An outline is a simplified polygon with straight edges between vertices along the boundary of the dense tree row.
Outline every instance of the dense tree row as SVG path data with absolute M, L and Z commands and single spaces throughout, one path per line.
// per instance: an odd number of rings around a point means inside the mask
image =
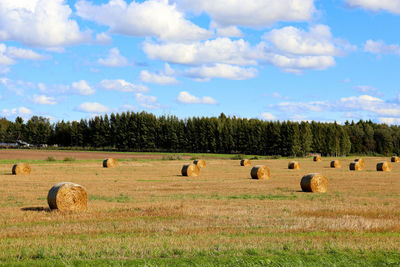
M 301 156 L 311 153 L 320 153 L 324 155 L 369 154 L 400 154 L 400 128 L 396 126 L 388 126 L 384 124 L 377 124 L 370 121 L 346 122 L 344 126 L 334 123 L 277 121 L 271 122 L 254 119 L 248 119 L 232 117 L 226 117 L 223 113 L 217 118 L 194 117 L 182 120 L 174 116 L 157 116 L 144 112 L 139 113 L 127 112 L 126 113 L 98 116 L 88 120 L 68 122 L 63 121 L 52 124 L 46 118 L 34 116 L 25 123 L 19 116 L 14 122 L 10 122 L 5 119 L 0 119 L 0 142 L 14 142 L 20 139 L 32 144 L 57 144 L 64 147 L 80 147 L 106 149 L 114 149 L 122 151 L 159 151 L 184 152 L 239 153 L 265 155 Z

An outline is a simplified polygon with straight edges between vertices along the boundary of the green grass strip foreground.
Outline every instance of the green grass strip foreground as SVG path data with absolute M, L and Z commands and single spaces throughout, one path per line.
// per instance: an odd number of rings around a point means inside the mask
M 31 259 L 20 259 L 13 261 L 0 262 L 0 266 L 247 266 L 291 266 L 325 266 L 323 267 L 332 266 L 400 266 L 400 251 L 395 251 L 391 252 L 375 251 L 370 252 L 349 250 L 340 251 L 336 250 L 316 251 L 276 251 L 266 252 L 265 255 L 260 255 L 251 250 L 246 250 L 244 254 L 239 256 L 223 255 L 219 256 L 205 255 L 200 255 L 189 258 L 182 258 L 177 255 L 173 257 L 167 256 L 158 258 L 123 260 L 104 259 L 86 260 L 58 259 L 49 259 L 43 258 Z

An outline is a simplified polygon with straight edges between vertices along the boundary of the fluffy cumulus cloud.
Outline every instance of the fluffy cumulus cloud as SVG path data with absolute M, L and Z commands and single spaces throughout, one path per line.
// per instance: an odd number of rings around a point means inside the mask
M 266 112 L 261 114 L 261 118 L 264 120 L 266 120 L 270 121 L 278 119 L 275 117 L 277 116 L 275 116 L 271 113 Z
M 204 104 L 213 105 L 217 104 L 217 101 L 214 99 L 210 97 L 206 96 L 200 98 L 190 94 L 190 93 L 186 91 L 183 91 L 179 93 L 177 100 L 178 102 L 186 104 Z
M 99 64 L 104 66 L 111 67 L 123 67 L 128 65 L 128 61 L 125 57 L 121 55 L 119 49 L 117 48 L 111 48 L 108 55 L 106 58 L 100 58 L 98 61 Z
M 239 65 L 257 65 L 257 60 L 250 57 L 251 53 L 252 53 L 250 44 L 242 39 L 238 40 L 232 40 L 228 38 L 218 38 L 213 40 L 208 40 L 204 42 L 186 43 L 174 43 L 158 44 L 145 42 L 143 48 L 144 52 L 152 59 L 156 59 L 172 63 L 187 65 L 197 65 L 213 63 L 238 64 Z
M 307 31 L 290 26 L 279 29 L 272 30 L 264 35 L 263 38 L 265 41 L 260 43 L 257 48 L 259 57 L 263 60 L 272 64 L 289 72 L 300 72 L 305 69 L 323 70 L 335 65 L 335 56 L 342 54 L 344 50 L 352 50 L 355 48 L 344 40 L 334 39 L 328 26 L 324 25 L 317 25 L 312 27 Z
M 209 38 L 212 34 L 207 30 L 200 27 L 185 19 L 184 14 L 177 9 L 175 5 L 169 4 L 168 0 L 150 0 L 142 2 L 133 1 L 129 4 L 122 0 L 111 0 L 107 3 L 100 5 L 95 5 L 87 1 L 81 0 L 76 3 L 77 15 L 85 19 L 93 21 L 101 25 L 105 25 L 109 27 L 111 32 L 121 34 L 138 37 L 150 37 L 154 36 L 162 40 L 169 41 L 189 41 L 205 39 Z
M 178 82 L 174 76 L 175 72 L 170 66 L 168 63 L 166 63 L 163 71 L 160 71 L 156 73 L 150 73 L 149 71 L 145 70 L 141 71 L 140 76 L 140 78 L 143 82 L 164 85 L 176 84 Z
M 57 103 L 54 97 L 50 97 L 45 95 L 34 95 L 32 99 L 32 102 L 36 103 L 34 104 L 47 105 L 53 105 L 57 104 Z
M 377 12 L 382 10 L 396 14 L 400 14 L 400 0 L 346 0 L 347 4 L 351 7 L 358 7 Z
M 135 85 L 122 79 L 117 79 L 115 80 L 102 80 L 99 85 L 101 89 L 123 92 L 132 92 L 136 93 L 141 92 L 146 92 L 150 90 L 145 86 L 141 85 Z
M 191 68 L 185 71 L 184 75 L 193 79 L 201 81 L 208 81 L 213 78 L 221 78 L 235 80 L 244 80 L 253 78 L 258 75 L 258 70 L 254 68 L 244 68 L 237 66 L 226 64 L 215 64 L 210 66 L 204 66 Z
M 12 117 L 19 116 L 25 118 L 26 118 L 32 114 L 32 111 L 28 108 L 24 107 L 20 107 L 18 108 L 6 109 L 2 109 L 1 112 L 2 115 L 8 117 Z
M 135 93 L 135 98 L 138 104 L 143 107 L 149 109 L 154 109 L 161 108 L 161 106 L 158 102 L 157 97 L 148 95 L 145 95 L 141 93 L 137 93 L 136 95 Z
M 35 60 L 42 60 L 47 58 L 47 57 L 39 54 L 29 49 L 25 49 L 14 47 L 8 47 L 4 44 L 0 42 L 0 73 L 5 73 L 9 71 L 8 65 L 12 65 L 17 63 L 16 59 Z
M 311 19 L 313 14 L 315 11 L 314 0 L 248 0 L 244 2 L 240 0 L 232 0 L 228 1 L 224 0 L 174 0 L 179 6 L 188 10 L 192 10 L 198 13 L 205 12 L 209 14 L 213 20 L 222 25 L 237 25 L 257 27 L 269 26 L 279 21 L 307 21 Z
M 82 112 L 94 114 L 98 114 L 105 113 L 109 112 L 110 109 L 106 106 L 96 102 L 85 102 L 76 107 L 76 110 Z
M 42 47 L 59 47 L 81 43 L 90 40 L 90 32 L 81 32 L 76 21 L 71 19 L 72 11 L 70 7 L 66 4 L 64 0 L 9 0 L 2 0 L 0 3 L 0 41 L 12 40 L 20 42 L 27 45 Z
M 75 93 L 79 94 L 80 95 L 91 95 L 95 93 L 95 90 L 84 80 L 80 80 L 80 81 L 72 83 L 72 87 Z
M 390 54 L 399 55 L 400 57 L 400 46 L 396 44 L 386 44 L 384 41 L 380 40 L 376 41 L 372 40 L 367 40 L 365 44 L 364 45 L 364 51 L 367 52 L 380 55 L 385 54 Z

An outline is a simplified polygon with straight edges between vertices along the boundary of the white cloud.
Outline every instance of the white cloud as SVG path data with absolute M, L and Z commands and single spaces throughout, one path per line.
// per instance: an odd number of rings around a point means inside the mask
M 240 0 L 200 0 L 173 0 L 176 2 L 182 7 L 199 13 L 203 11 L 209 14 L 213 20 L 222 25 L 237 25 L 257 27 L 269 26 L 279 21 L 307 21 L 311 19 L 312 15 L 315 11 L 314 0 L 247 0 L 244 2 Z
M 365 85 L 357 85 L 355 88 L 355 90 L 363 93 L 372 93 L 378 95 L 382 95 L 382 93 L 380 92 L 375 88 L 371 86 Z
M 278 105 L 273 105 L 270 107 L 276 107 L 283 111 L 295 113 L 312 112 L 320 112 L 330 110 L 332 105 L 329 102 L 325 101 L 313 101 L 311 102 L 283 102 L 276 104 Z
M 10 57 L 18 59 L 38 60 L 42 60 L 47 58 L 48 57 L 39 54 L 31 50 L 27 49 L 18 48 L 14 47 L 8 47 L 7 49 L 7 53 Z
M 116 79 L 118 80 L 103 80 L 100 82 L 100 86 L 102 89 L 109 90 L 124 92 L 146 92 L 150 90 L 145 86 L 141 85 L 135 85 L 126 81 L 121 79 Z
M 382 117 L 378 119 L 380 123 L 384 123 L 390 125 L 400 125 L 400 118 L 383 117 Z
M 119 110 L 122 112 L 125 111 L 135 111 L 137 108 L 135 106 L 127 104 L 125 104 L 121 106 Z
M 208 40 L 204 42 L 188 43 L 177 43 L 157 44 L 146 42 L 143 44 L 143 49 L 150 59 L 156 59 L 172 63 L 188 65 L 197 65 L 215 63 L 219 63 L 243 65 L 257 65 L 257 60 L 251 57 L 252 51 L 250 44 L 242 39 L 236 40 L 234 41 L 228 38 L 219 38 L 212 40 Z
M 112 42 L 112 38 L 107 34 L 105 33 L 98 33 L 100 34 L 96 34 L 96 39 L 97 43 L 102 44 L 108 44 Z
M 212 98 L 207 96 L 201 98 L 190 94 L 190 93 L 186 91 L 183 91 L 179 93 L 177 100 L 178 102 L 186 104 L 204 104 L 213 105 L 217 104 L 217 102 L 216 100 Z
M 272 121 L 272 120 L 276 120 L 277 119 L 276 116 L 273 115 L 273 114 L 266 112 L 264 113 L 262 113 L 261 116 L 262 119 Z
M 96 114 L 106 113 L 109 112 L 109 108 L 99 103 L 95 102 L 87 102 L 80 104 L 76 109 L 77 111 L 89 113 Z
M 218 36 L 225 37 L 243 37 L 243 34 L 241 30 L 236 26 L 222 26 L 217 23 L 213 22 L 211 22 L 210 27 L 211 28 L 216 30 Z
M 25 118 L 32 114 L 32 111 L 28 108 L 24 107 L 20 107 L 18 108 L 6 109 L 2 109 L 1 114 L 4 116 L 8 116 L 6 117 L 13 116 L 20 116 L 24 118 Z
M 108 3 L 100 5 L 94 5 L 86 1 L 82 0 L 76 3 L 77 15 L 88 20 L 95 21 L 96 23 L 110 27 L 111 32 L 121 34 L 138 37 L 154 36 L 162 40 L 171 41 L 189 41 L 206 39 L 212 36 L 210 32 L 192 23 L 184 18 L 184 14 L 177 10 L 176 5 L 170 5 L 167 0 L 149 0 L 141 3 L 133 1 L 129 4 L 122 0 L 110 0 Z
M 98 63 L 104 66 L 111 67 L 123 67 L 128 65 L 128 61 L 125 57 L 121 55 L 119 50 L 117 49 L 119 48 L 112 48 L 111 50 L 110 48 L 109 54 L 106 59 L 100 58 L 98 61 Z
M 350 45 L 347 41 L 333 38 L 329 27 L 325 25 L 317 25 L 310 28 L 308 32 L 290 26 L 279 29 L 275 29 L 263 35 L 264 41 L 258 44 L 257 49 L 258 57 L 262 60 L 283 69 L 285 71 L 298 73 L 305 69 L 323 70 L 335 65 L 335 56 L 342 54 L 344 50 L 355 50 L 354 46 Z
M 347 4 L 351 7 L 359 7 L 376 12 L 382 10 L 390 12 L 396 14 L 400 14 L 400 0 L 346 0 Z
M 364 46 L 364 51 L 367 52 L 375 54 L 390 54 L 399 55 L 400 57 L 400 46 L 396 44 L 392 44 L 390 45 L 386 44 L 381 40 L 375 41 L 371 40 L 367 40 Z
M 161 106 L 157 101 L 157 97 L 148 95 L 144 95 L 140 93 L 136 93 L 138 94 L 135 94 L 135 98 L 139 105 L 145 108 L 150 109 L 156 109 L 161 107 Z
M 191 68 L 185 71 L 185 76 L 198 80 L 203 81 L 208 81 L 212 78 L 221 78 L 235 80 L 244 80 L 253 78 L 257 76 L 258 70 L 254 68 L 242 68 L 242 67 L 225 64 L 217 64 L 210 66 L 203 66 L 199 67 Z
M 84 80 L 80 80 L 80 81 L 72 83 L 72 87 L 77 94 L 82 95 L 91 95 L 95 93 L 95 90 Z
M 6 41 L 11 40 L 20 42 L 27 45 L 42 47 L 59 47 L 81 43 L 90 40 L 90 32 L 81 32 L 76 21 L 70 19 L 72 12 L 71 8 L 66 4 L 64 0 L 17 0 L 2 0 L 0 3 L 0 41 Z
M 145 70 L 141 71 L 140 76 L 140 78 L 143 82 L 163 85 L 174 84 L 178 83 L 178 82 L 175 77 L 172 76 L 175 72 L 170 66 L 167 62 L 163 71 L 160 71 L 156 73 L 150 73 L 149 71 Z
M 32 99 L 33 102 L 37 104 L 46 105 L 53 105 L 57 104 L 57 103 L 54 97 L 49 97 L 45 95 L 34 95 Z

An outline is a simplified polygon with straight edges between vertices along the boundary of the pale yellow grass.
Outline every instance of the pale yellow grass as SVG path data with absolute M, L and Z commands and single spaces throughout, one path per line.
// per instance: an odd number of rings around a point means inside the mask
M 160 251 L 178 249 L 190 253 L 202 250 L 220 250 L 254 248 L 279 248 L 288 243 L 301 249 L 323 248 L 330 245 L 338 248 L 398 250 L 400 243 L 400 165 L 394 164 L 392 173 L 376 172 L 376 164 L 385 158 L 366 158 L 365 170 L 351 173 L 348 168 L 330 169 L 330 159 L 315 163 L 309 159 L 299 159 L 301 170 L 287 170 L 287 160 L 253 160 L 253 165 L 267 165 L 271 170 L 271 180 L 251 180 L 249 168 L 245 168 L 230 160 L 207 160 L 207 167 L 202 169 L 199 177 L 182 177 L 180 173 L 183 161 L 120 162 L 117 168 L 107 169 L 102 167 L 102 162 L 95 163 L 79 162 L 67 163 L 31 164 L 32 172 L 29 176 L 14 176 L 10 175 L 11 165 L 7 164 L 0 165 L 0 258 L 15 257 L 25 248 L 33 251 L 39 247 L 44 247 L 49 255 L 62 255 L 85 258 L 98 257 L 130 258 L 155 255 Z M 83 213 L 48 212 L 46 198 L 48 191 L 53 185 L 64 180 L 85 186 L 89 195 L 88 210 Z M 303 174 L 317 172 L 327 176 L 329 183 L 327 194 L 301 193 L 300 181 Z M 340 159 L 344 167 L 348 166 L 352 159 Z

